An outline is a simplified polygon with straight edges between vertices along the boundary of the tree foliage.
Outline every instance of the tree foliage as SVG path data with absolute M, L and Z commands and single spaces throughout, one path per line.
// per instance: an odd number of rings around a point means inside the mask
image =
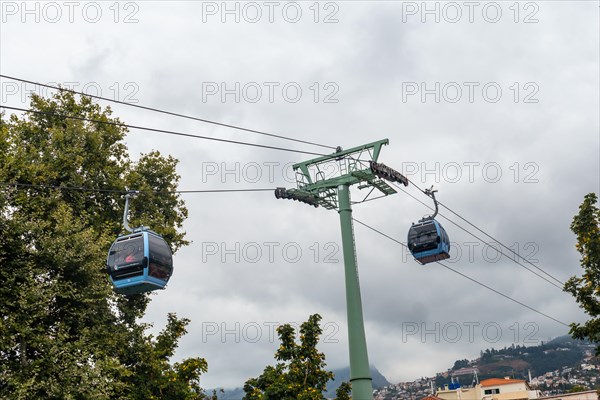
M 177 160 L 154 151 L 143 155 L 135 162 L 130 159 L 124 141 L 127 132 L 111 114 L 110 108 L 103 109 L 88 98 L 61 91 L 50 99 L 32 96 L 31 109 L 38 111 L 24 117 L 0 115 L 0 282 L 0 398 L 23 399 L 200 399 L 206 398 L 199 385 L 199 375 L 208 369 L 203 358 L 189 358 L 173 365 L 170 361 L 189 321 L 169 313 L 166 327 L 155 337 L 147 333 L 149 326 L 140 322 L 150 298 L 148 294 L 129 297 L 115 294 L 104 270 L 106 252 L 111 242 L 120 232 L 124 201 L 119 191 L 129 188 L 145 191 L 131 206 L 131 221 L 134 226 L 147 225 L 162 234 L 175 250 L 186 244 L 181 226 L 188 213 L 184 203 L 174 192 L 179 179 L 176 170 Z M 98 121 L 98 123 L 64 117 L 71 116 Z M 72 190 L 75 186 L 94 190 Z
M 567 393 L 576 393 L 586 391 L 590 389 L 586 387 L 581 385 L 574 385 L 572 388 L 567 391 Z
M 588 339 L 593 342 L 600 343 L 600 211 L 597 206 L 598 198 L 595 193 L 587 194 L 579 208 L 579 213 L 573 218 L 571 229 L 577 237 L 576 247 L 582 257 L 580 261 L 584 271 L 581 277 L 573 276 L 565 283 L 564 290 L 572 294 L 583 310 L 592 318 L 583 324 L 575 323 L 570 324 L 571 328 L 570 333 L 575 339 Z M 600 345 L 596 349 L 596 355 L 600 355 Z
M 336 390 L 336 400 L 349 400 L 352 398 L 351 395 L 351 384 L 348 382 L 342 382 L 338 388 Z
M 324 354 L 318 351 L 317 346 L 322 330 L 319 324 L 322 316 L 315 314 L 300 326 L 299 343 L 295 340 L 296 332 L 292 325 L 286 324 L 278 327 L 277 331 L 281 344 L 275 354 L 275 359 L 279 362 L 274 366 L 267 366 L 259 377 L 250 379 L 244 384 L 245 400 L 320 400 L 325 398 L 323 393 L 326 389 L 327 382 L 335 377 L 333 373 L 325 370 L 326 363 Z M 339 399 L 348 399 L 350 388 L 348 383 L 342 385 L 338 393 Z
M 469 360 L 467 359 L 464 359 L 460 360 L 456 360 L 453 365 L 452 370 L 457 370 L 463 368 L 465 368 L 469 366 Z

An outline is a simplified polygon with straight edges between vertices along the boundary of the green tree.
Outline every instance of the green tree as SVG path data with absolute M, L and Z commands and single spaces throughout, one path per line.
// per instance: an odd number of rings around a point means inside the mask
M 350 400 L 351 398 L 351 384 L 348 382 L 342 382 L 338 388 L 336 390 L 336 400 Z
M 580 262 L 584 272 L 581 277 L 573 276 L 564 284 L 564 290 L 572 294 L 581 307 L 592 318 L 583 324 L 575 323 L 570 324 L 571 328 L 570 333 L 575 339 L 588 339 L 595 343 L 600 343 L 600 211 L 597 206 L 598 198 L 595 193 L 587 194 L 579 208 L 579 213 L 573 218 L 571 229 L 577 237 L 576 247 L 582 257 Z M 596 349 L 596 355 L 600 355 L 600 345 Z
M 467 359 L 464 359 L 460 360 L 456 360 L 452 368 L 452 370 L 457 370 L 463 368 L 465 368 L 469 366 L 469 362 Z
M 24 117 L 0 115 L 0 283 L 0 398 L 21 399 L 201 399 L 206 397 L 199 385 L 199 375 L 207 370 L 207 362 L 201 358 L 190 358 L 174 364 L 170 361 L 189 321 L 169 313 L 166 327 L 155 337 L 147 333 L 149 325 L 139 322 L 151 297 L 147 294 L 128 297 L 115 294 L 105 272 L 104 266 L 107 249 L 121 230 L 123 200 L 121 192 L 127 187 L 144 191 L 132 205 L 131 215 L 132 225 L 148 225 L 163 235 L 175 251 L 186 243 L 181 227 L 188 213 L 183 202 L 174 192 L 180 179 L 176 172 L 177 159 L 162 156 L 157 151 L 141 155 L 137 162 L 130 160 L 124 140 L 127 131 L 112 117 L 110 108 L 103 109 L 88 98 L 61 91 L 49 99 L 32 96 L 31 109 L 37 111 Z M 72 190 L 77 187 L 93 190 Z
M 589 390 L 587 387 L 580 385 L 575 385 L 566 392 L 568 393 L 574 393 L 581 392 Z
M 278 327 L 277 331 L 281 344 L 275 354 L 275 359 L 279 362 L 274 366 L 267 366 L 259 377 L 250 379 L 244 384 L 245 400 L 319 400 L 324 399 L 323 393 L 326 389 L 327 382 L 335 377 L 333 373 L 324 369 L 326 365 L 324 354 L 317 350 L 317 346 L 322 330 L 319 324 L 322 316 L 315 314 L 301 325 L 299 343 L 295 341 L 296 331 L 291 325 L 287 324 Z M 341 396 L 348 396 L 350 386 L 346 384 L 337 394 Z M 347 399 L 350 397 L 340 397 L 340 399 Z

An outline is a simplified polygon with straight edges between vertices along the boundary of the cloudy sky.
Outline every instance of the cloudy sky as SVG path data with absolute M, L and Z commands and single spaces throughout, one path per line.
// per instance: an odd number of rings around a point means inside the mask
M 585 194 L 599 191 L 599 3 L 594 1 L 472 2 L 316 1 L 288 2 L 199 2 L 186 1 L 26 2 L 1 1 L 0 73 L 39 82 L 57 83 L 120 100 L 333 146 L 351 147 L 389 137 L 379 160 L 403 172 L 419 187 L 435 186 L 442 203 L 562 282 L 581 271 L 569 224 Z M 191 214 L 184 227 L 192 244 L 175 255 L 176 270 L 167 290 L 154 295 L 145 319 L 160 331 L 169 311 L 192 320 L 176 357 L 201 356 L 208 360 L 209 372 L 202 378 L 204 387 L 234 387 L 261 373 L 278 346 L 273 327 L 284 322 L 300 324 L 315 312 L 323 316 L 324 337 L 321 345 L 331 369 L 348 365 L 348 351 L 341 239 L 337 212 L 275 199 L 272 192 L 184 195 Z M 410 380 L 447 369 L 457 359 L 477 357 L 482 349 L 514 344 L 531 345 L 568 332 L 568 328 L 490 291 L 438 265 L 419 266 L 403 247 L 356 223 L 355 235 L 370 362 L 392 381 Z M 133 158 L 155 149 L 178 158 L 182 190 L 295 187 L 291 165 L 312 156 L 131 130 L 126 140 Z M 451 267 L 566 324 L 586 319 L 571 297 L 440 217 L 453 243 Z M 115 114 L 127 123 L 313 152 L 328 150 L 112 104 Z M 410 224 L 430 212 L 424 205 L 402 192 L 386 198 L 354 206 L 354 217 L 403 242 Z M 40 89 L 2 78 L 2 104 L 25 108 L 29 91 Z M 443 208 L 442 213 L 480 237 L 484 236 Z M 430 201 L 412 185 L 405 192 L 430 205 Z M 354 201 L 365 194 L 353 189 Z

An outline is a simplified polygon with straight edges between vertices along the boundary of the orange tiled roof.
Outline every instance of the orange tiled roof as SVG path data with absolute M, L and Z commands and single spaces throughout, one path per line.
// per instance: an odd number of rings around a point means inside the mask
M 420 400 L 444 400 L 440 398 L 432 395 L 430 395 L 426 397 Z
M 481 381 L 480 383 L 482 387 L 497 386 L 501 385 L 518 383 L 522 383 L 526 382 L 524 380 L 514 379 L 513 379 L 491 378 L 490 379 L 486 379 Z

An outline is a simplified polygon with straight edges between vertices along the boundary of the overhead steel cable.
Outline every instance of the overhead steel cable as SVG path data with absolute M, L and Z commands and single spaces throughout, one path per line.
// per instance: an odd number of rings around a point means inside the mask
M 438 264 L 457 274 L 466 278 L 494 292 L 499 295 L 504 297 L 524 307 L 556 322 L 567 327 L 570 327 L 570 325 L 559 320 L 530 306 L 505 294 L 466 275 L 450 267 L 439 261 L 437 261 Z
M 54 116 L 63 118 L 83 121 L 103 124 L 134 129 L 166 134 L 220 142 L 221 142 L 268 149 L 303 154 L 322 156 L 326 154 L 310 152 L 299 150 L 251 143 L 233 140 L 217 138 L 174 131 L 162 129 L 146 127 L 109 121 L 105 121 L 69 115 L 55 113 L 15 107 L 0 105 L 1 108 L 17 111 L 26 112 L 42 115 Z
M 561 290 L 562 292 L 564 284 L 554 277 L 533 264 L 527 260 L 528 263 L 533 265 L 539 270 L 552 277 L 556 281 L 562 285 L 560 285 L 537 273 L 520 262 L 516 259 L 511 257 L 503 252 L 502 249 L 499 249 L 493 246 L 488 242 L 465 228 L 441 213 L 437 214 L 460 229 L 467 233 L 481 242 L 497 251 L 501 255 L 507 258 L 528 271 L 552 285 Z M 406 191 L 398 185 L 394 184 L 397 188 L 431 210 L 433 210 L 433 208 Z M 506 248 L 503 244 L 487 234 L 486 235 L 499 244 Z M 425 191 L 421 190 L 419 187 L 409 180 L 416 188 L 425 194 Z M 511 250 L 514 254 L 518 255 L 519 254 Z M 525 258 L 519 255 L 520 258 L 524 259 Z M 437 204 L 441 204 L 439 200 Z M 485 234 L 486 233 L 478 229 L 479 230 Z
M 477 230 L 496 242 L 509 251 L 520 258 L 527 263 L 531 265 L 540 271 L 560 284 L 562 289 L 565 283 L 555 277 L 544 270 L 540 268 L 524 257 L 510 248 L 478 227 L 454 211 L 444 204 L 440 202 L 437 203 L 440 205 Z
M 277 188 L 259 188 L 255 189 L 217 189 L 195 190 L 184 190 L 174 191 L 173 193 L 185 194 L 202 193 L 223 193 L 246 192 L 272 192 Z
M 109 189 L 91 188 L 76 186 L 68 186 L 52 185 L 6 182 L 0 182 L 0 186 L 20 188 L 50 189 L 57 190 L 83 191 L 88 192 L 112 193 L 123 194 L 127 194 L 128 190 Z M 271 192 L 275 190 L 274 188 L 257 188 L 255 189 L 216 189 L 194 190 L 159 191 L 137 190 L 135 191 L 142 193 L 167 194 L 183 194 L 206 193 L 224 193 L 247 192 L 263 192 L 267 191 Z
M 13 187 L 17 189 L 21 188 L 48 189 L 59 189 L 64 190 L 83 191 L 105 193 L 120 193 L 125 194 L 128 192 L 125 190 L 109 189 L 91 188 L 72 186 L 47 185 L 41 184 L 35 184 L 12 182 L 0 182 L 0 186 Z
M 439 201 L 437 203 L 442 206 L 462 220 L 488 237 L 496 242 L 503 247 L 508 250 L 515 255 L 541 272 L 557 282 L 561 285 L 561 289 L 563 288 L 565 283 L 541 268 L 537 266 L 518 253 L 511 249 L 503 243 L 487 233 L 454 211 L 444 204 Z M 410 183 L 423 193 L 426 194 L 426 192 L 413 182 L 409 180 Z
M 438 264 L 459 275 L 487 289 L 492 291 L 497 294 L 522 306 L 536 313 L 554 321 L 562 325 L 569 327 L 569 325 L 549 315 L 530 306 L 483 283 L 446 265 L 439 261 L 437 261 Z M 394 242 L 403 246 L 408 249 L 406 244 L 398 240 L 363 222 L 353 218 L 353 222 L 354 221 L 379 234 Z
M 56 90 L 60 90 L 96 99 L 107 101 L 140 109 L 191 120 L 223 127 L 247 132 L 275 138 L 325 148 L 336 149 L 336 147 L 289 137 L 243 127 L 238 125 L 228 124 L 216 121 L 164 110 L 152 107 L 135 104 L 96 95 L 88 94 L 70 89 L 51 85 L 6 75 L 0 74 L 0 78 L 3 78 L 25 83 L 36 85 Z
M 43 189 L 66 190 L 97 192 L 103 192 L 123 194 L 129 193 L 126 190 L 90 188 L 75 186 L 62 186 L 54 185 L 32 184 L 9 182 L 0 182 L 0 186 L 14 187 L 19 188 L 36 188 Z M 160 191 L 147 191 L 141 190 L 140 193 L 150 192 L 159 194 L 164 193 L 179 193 L 183 194 L 198 193 L 221 193 L 244 192 L 255 192 L 272 191 L 275 189 L 269 188 L 259 188 L 257 189 L 216 189 L 196 190 Z M 490 287 L 440 262 L 437 263 L 452 271 L 500 295 L 537 313 L 566 326 L 568 325 L 552 317 Z M 395 242 L 407 248 L 406 244 L 370 226 L 355 218 L 353 218 L 354 221 Z

